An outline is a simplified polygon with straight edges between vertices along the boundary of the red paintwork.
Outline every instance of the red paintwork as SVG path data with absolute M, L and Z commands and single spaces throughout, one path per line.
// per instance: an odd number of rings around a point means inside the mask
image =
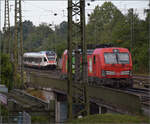
M 55 60 L 51 60 L 47 62 L 51 64 L 53 64 L 57 62 Z
M 67 54 L 67 50 L 65 50 L 62 57 L 62 73 L 67 73 L 67 69 L 66 66 L 68 57 Z
M 87 55 L 88 65 L 88 76 L 102 78 L 131 78 L 131 76 L 129 75 L 120 75 L 120 72 L 123 71 L 132 71 L 132 60 L 130 52 L 129 53 L 128 49 L 124 48 L 110 47 L 112 48 L 96 48 L 91 55 Z M 113 49 L 118 49 L 120 53 L 123 52 L 123 53 L 125 52 L 129 54 L 129 64 L 106 64 L 104 58 L 104 54 L 105 52 L 109 52 L 113 53 Z M 65 50 L 62 57 L 62 73 L 66 74 L 67 72 L 66 64 L 67 62 L 67 50 Z M 101 72 L 103 71 L 101 70 L 110 71 L 114 71 L 115 73 L 115 75 L 107 75 L 103 77 Z M 92 59 L 92 68 L 90 68 L 90 64 L 91 64 L 89 60 L 90 59 Z M 95 57 L 96 62 L 94 65 L 93 57 L 94 59 L 94 55 Z M 89 70 L 92 69 L 92 72 Z

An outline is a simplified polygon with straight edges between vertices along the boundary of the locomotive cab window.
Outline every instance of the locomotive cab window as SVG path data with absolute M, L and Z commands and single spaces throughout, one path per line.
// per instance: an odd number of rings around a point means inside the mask
M 127 53 L 104 53 L 104 57 L 106 65 L 107 64 L 129 64 L 129 54 Z
M 118 63 L 121 64 L 129 64 L 129 54 L 127 53 L 118 53 Z

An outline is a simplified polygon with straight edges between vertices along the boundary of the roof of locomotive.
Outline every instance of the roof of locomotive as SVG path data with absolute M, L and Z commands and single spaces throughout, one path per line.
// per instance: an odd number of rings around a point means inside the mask
M 95 54 L 99 54 L 101 52 L 114 52 L 114 50 L 118 50 L 120 52 L 128 52 L 130 51 L 126 48 L 116 47 L 111 47 L 107 48 L 96 48 L 93 53 Z
M 87 54 L 90 55 L 94 53 L 95 54 L 99 54 L 99 52 L 114 52 L 112 51 L 116 49 L 119 50 L 121 52 L 128 52 L 130 51 L 126 48 L 116 47 L 109 47 L 107 48 L 101 48 L 89 49 L 87 50 Z M 65 50 L 64 53 L 64 55 L 67 54 L 67 50 Z M 75 50 L 73 50 L 72 54 L 74 55 L 75 54 Z M 81 49 L 78 49 L 81 55 L 81 52 L 82 54 Z

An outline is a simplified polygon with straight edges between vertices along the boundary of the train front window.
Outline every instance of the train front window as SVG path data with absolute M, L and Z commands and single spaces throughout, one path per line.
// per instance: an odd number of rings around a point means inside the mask
M 47 56 L 48 60 L 50 61 L 51 60 L 55 60 L 55 57 L 53 56 Z
M 118 53 L 118 63 L 121 64 L 129 64 L 129 54 L 127 53 Z
M 106 65 L 107 64 L 117 64 L 117 58 L 115 53 L 104 53 L 104 57 Z
M 104 57 L 106 65 L 107 64 L 129 64 L 129 54 L 127 53 L 104 53 Z

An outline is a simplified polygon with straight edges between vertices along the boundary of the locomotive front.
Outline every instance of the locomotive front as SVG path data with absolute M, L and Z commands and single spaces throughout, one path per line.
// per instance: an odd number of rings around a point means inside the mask
M 130 52 L 125 48 L 104 48 L 99 51 L 100 59 L 99 65 L 101 62 L 101 69 L 100 73 L 99 78 L 101 78 L 106 81 L 103 82 L 108 85 L 108 84 L 113 86 L 124 87 L 132 87 L 133 83 L 132 78 L 132 61 Z

